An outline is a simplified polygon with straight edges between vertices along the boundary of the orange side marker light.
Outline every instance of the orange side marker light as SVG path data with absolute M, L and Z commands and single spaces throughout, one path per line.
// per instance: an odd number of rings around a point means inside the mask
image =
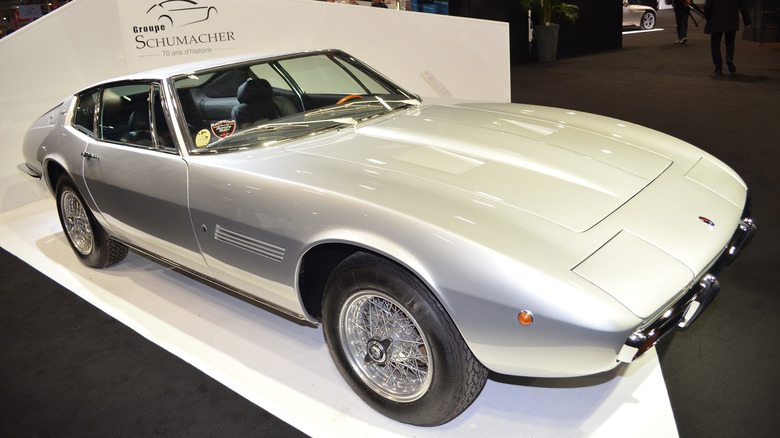
M 529 311 L 525 310 L 521 312 L 520 312 L 518 316 L 518 320 L 522 325 L 527 326 L 533 323 L 534 318 L 532 313 Z

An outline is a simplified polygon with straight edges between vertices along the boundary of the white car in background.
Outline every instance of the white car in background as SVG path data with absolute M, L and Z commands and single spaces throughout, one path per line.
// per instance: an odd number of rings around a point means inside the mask
M 656 9 L 647 5 L 635 4 L 638 0 L 623 0 L 623 27 L 638 27 L 645 30 L 652 29 L 655 27 L 656 21 Z

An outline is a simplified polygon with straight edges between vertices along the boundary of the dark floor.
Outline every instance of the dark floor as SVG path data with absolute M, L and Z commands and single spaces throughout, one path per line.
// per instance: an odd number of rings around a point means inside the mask
M 763 45 L 738 40 L 736 62 L 739 74 L 716 77 L 711 72 L 708 37 L 693 27 L 687 46 L 675 46 L 671 12 L 661 11 L 658 24 L 664 31 L 624 36 L 623 50 L 512 68 L 513 101 L 558 106 L 617 117 L 675 135 L 707 150 L 737 169 L 751 188 L 759 231 L 749 250 L 720 278 L 724 291 L 695 325 L 663 341 L 658 350 L 681 437 L 775 437 L 780 429 L 780 295 L 776 283 L 780 218 L 778 203 L 780 152 L 780 44 Z M 4 436 L 304 436 L 298 432 L 67 291 L 7 253 L 0 250 L 0 433 Z M 637 420 L 637 430 L 654 416 L 652 412 Z

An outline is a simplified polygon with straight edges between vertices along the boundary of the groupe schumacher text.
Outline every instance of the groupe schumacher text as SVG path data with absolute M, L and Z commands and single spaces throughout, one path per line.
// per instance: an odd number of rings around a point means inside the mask
M 172 47 L 184 45 L 192 45 L 231 41 L 235 41 L 234 32 L 228 31 L 226 32 L 204 33 L 203 34 L 182 36 L 162 37 L 145 39 L 143 35 L 137 35 L 135 38 L 137 49 L 153 48 Z

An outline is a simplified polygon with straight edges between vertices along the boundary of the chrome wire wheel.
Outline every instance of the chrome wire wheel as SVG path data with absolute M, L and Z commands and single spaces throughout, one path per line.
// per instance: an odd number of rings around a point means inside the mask
M 394 299 L 383 293 L 370 290 L 356 292 L 347 300 L 341 310 L 338 324 L 341 340 L 348 363 L 361 380 L 371 389 L 385 398 L 398 402 L 410 402 L 421 398 L 429 389 L 433 376 L 434 365 L 428 340 L 416 320 Z
M 336 266 L 325 287 L 322 309 L 323 332 L 336 367 L 350 386 L 366 403 L 379 412 L 397 421 L 420 426 L 438 426 L 451 420 L 468 408 L 484 387 L 489 372 L 473 355 L 440 302 L 419 278 L 395 262 L 373 254 L 357 251 Z
M 73 246 L 77 251 L 83 255 L 88 255 L 92 252 L 94 244 L 94 234 L 87 213 L 78 196 L 72 190 L 66 189 L 61 193 L 61 213 L 64 227 Z
M 96 268 L 104 268 L 117 263 L 124 259 L 128 253 L 128 247 L 124 244 L 109 237 L 83 200 L 69 176 L 63 174 L 57 182 L 56 191 L 57 207 L 61 225 L 74 252 L 85 265 Z

